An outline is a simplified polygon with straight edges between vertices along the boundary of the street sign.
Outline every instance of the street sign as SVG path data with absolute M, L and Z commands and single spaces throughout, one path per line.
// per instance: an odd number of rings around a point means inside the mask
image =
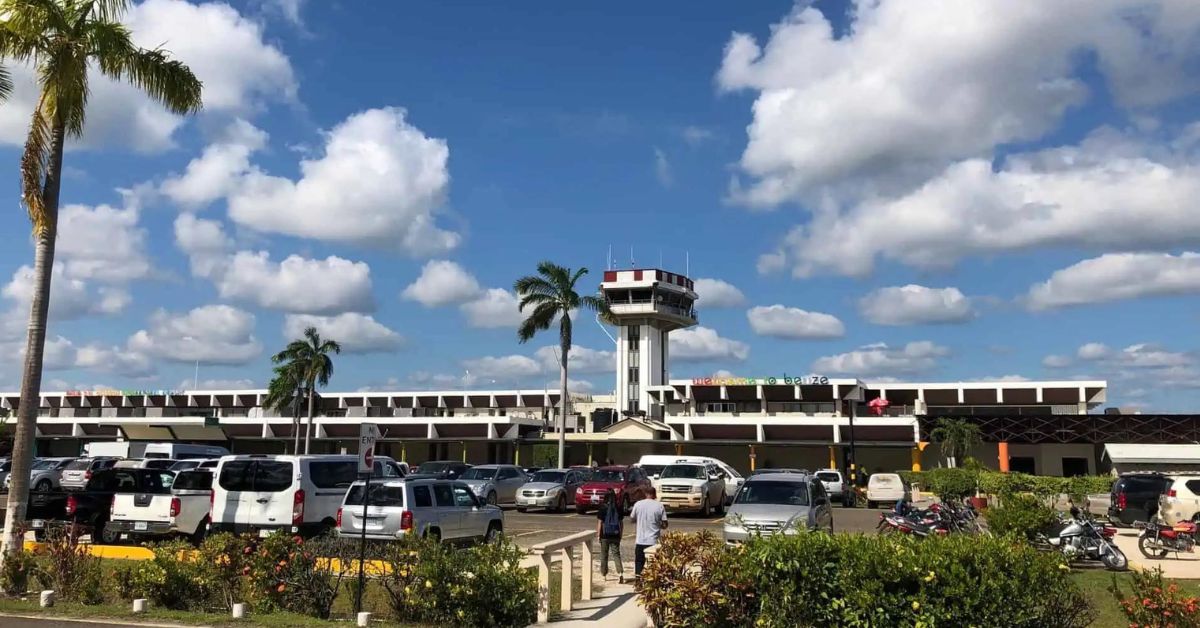
M 369 474 L 373 472 L 374 453 L 376 442 L 381 435 L 376 425 L 371 423 L 364 423 L 360 425 L 359 445 L 358 454 L 359 458 L 358 465 L 358 472 L 362 474 Z

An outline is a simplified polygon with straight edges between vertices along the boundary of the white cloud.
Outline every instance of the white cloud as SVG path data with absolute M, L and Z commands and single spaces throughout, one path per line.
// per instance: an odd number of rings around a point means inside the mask
M 615 371 L 616 360 L 615 351 L 597 350 L 575 345 L 571 347 L 568 364 L 570 373 L 589 374 L 607 373 L 611 374 Z M 535 351 L 535 356 L 547 372 L 559 372 L 558 347 L 555 345 L 542 347 Z
M 904 347 L 894 349 L 883 343 L 868 345 L 850 352 L 818 358 L 812 365 L 813 372 L 847 374 L 857 376 L 900 375 L 909 375 L 930 371 L 936 367 L 939 359 L 949 355 L 949 349 L 929 341 L 908 342 Z
M 594 392 L 596 388 L 592 382 L 583 380 L 579 380 L 568 378 L 568 391 L 572 393 L 583 393 L 585 394 Z M 544 388 L 550 391 L 555 392 L 559 390 L 561 385 L 560 380 L 555 379 L 544 383 Z
M 107 346 L 100 343 L 93 343 L 77 348 L 74 368 L 100 373 L 135 379 L 142 379 L 154 375 L 155 369 L 150 357 L 143 353 L 127 348 L 116 346 Z
M 688 125 L 681 130 L 680 134 L 684 141 L 691 146 L 696 147 L 714 138 L 714 133 L 709 129 L 702 127 L 692 125 Z
M 1050 278 L 1031 287 L 1026 298 L 1027 306 L 1036 310 L 1153 296 L 1192 294 L 1200 292 L 1200 253 L 1186 252 L 1177 256 L 1164 253 L 1113 253 L 1082 261 L 1053 273 Z
M 777 304 L 769 306 L 757 306 L 747 311 L 747 317 L 752 330 L 758 335 L 790 339 L 824 339 L 841 337 L 846 332 L 843 323 L 833 315 L 787 307 Z
M 445 260 L 431 260 L 425 264 L 419 277 L 402 291 L 402 296 L 406 299 L 416 301 L 427 307 L 436 307 L 454 304 L 460 304 L 474 299 L 480 295 L 481 288 L 477 280 L 459 264 Z
M 543 374 L 542 365 L 537 361 L 526 356 L 518 355 L 508 355 L 499 357 L 487 356 L 463 361 L 463 366 L 473 377 L 506 381 L 522 380 Z
M 180 382 L 177 388 L 181 390 L 250 390 L 259 388 L 253 380 L 249 379 L 200 379 L 198 387 L 193 379 L 189 378 Z
M 264 308 L 294 313 L 329 315 L 350 312 L 363 312 L 375 309 L 369 266 L 364 262 L 355 262 L 334 256 L 319 260 L 290 255 L 280 262 L 273 262 L 266 251 L 241 251 L 229 254 L 230 244 L 217 221 L 201 219 L 184 212 L 175 219 L 175 235 L 177 246 L 188 255 L 193 275 L 212 280 L 222 298 L 254 304 Z
M 700 307 L 707 308 L 739 307 L 745 303 L 745 296 L 737 287 L 723 280 L 712 278 L 700 278 L 695 280 L 694 285 L 695 291 L 699 297 Z
M 189 66 L 203 83 L 204 112 L 247 112 L 256 110 L 270 102 L 295 100 L 296 82 L 289 60 L 277 47 L 265 43 L 261 25 L 242 16 L 228 4 L 215 2 L 194 4 L 180 0 L 146 0 L 131 8 L 124 21 L 130 27 L 135 44 L 150 49 L 161 48 Z M 86 147 L 121 146 L 144 152 L 160 151 L 173 146 L 173 134 L 183 123 L 183 118 L 169 113 L 131 85 L 112 81 L 93 71 L 89 77 L 88 123 L 81 144 Z M 15 90 L 6 107 L 0 109 L 0 141 L 15 144 L 23 143 L 28 127 L 28 116 L 36 104 L 37 94 L 32 71 L 24 65 L 10 66 L 14 75 Z
M 163 309 L 156 310 L 149 318 L 149 329 L 139 330 L 128 339 L 128 348 L 132 351 L 176 362 L 233 365 L 247 364 L 262 353 L 262 346 L 253 335 L 255 323 L 255 315 L 226 305 L 208 305 L 193 309 L 185 314 L 173 314 Z
M 170 176 L 160 186 L 161 193 L 185 208 L 194 209 L 201 208 L 233 192 L 239 181 L 251 170 L 250 155 L 266 146 L 267 134 L 244 120 L 238 119 L 224 132 L 223 137 L 206 147 L 202 154 L 190 161 L 183 174 Z
M 519 301 L 511 291 L 499 288 L 491 288 L 475 299 L 461 304 L 460 308 L 466 316 L 469 326 L 477 328 L 516 328 L 522 320 L 522 315 L 518 308 Z
M 124 288 L 112 286 L 91 287 L 87 281 L 66 275 L 63 265 L 56 263 L 52 270 L 50 305 L 49 314 L 51 320 L 69 320 L 94 315 L 111 315 L 121 313 L 129 304 L 132 298 Z M 32 267 L 22 266 L 15 271 L 11 281 L 2 288 L 2 295 L 13 302 L 13 309 L 17 314 L 28 313 L 34 289 L 34 276 Z
M 290 314 L 285 317 L 283 332 L 285 338 L 289 340 L 302 336 L 305 329 L 309 327 L 316 327 L 323 338 L 334 340 L 340 344 L 345 353 L 370 353 L 395 351 L 403 345 L 404 339 L 399 334 L 378 322 L 371 316 L 351 312 L 329 317 L 325 316 L 297 315 Z
M 1012 382 L 1014 383 L 1031 381 L 1030 378 L 1017 374 L 1005 374 L 1007 375 L 995 376 L 991 376 L 980 378 L 974 381 L 985 382 Z
M 1066 368 L 1070 366 L 1074 363 L 1073 362 L 1070 356 L 1053 354 L 1045 356 L 1042 360 L 1042 366 L 1053 369 Z
M 1091 361 L 1105 359 L 1111 355 L 1111 349 L 1105 344 L 1094 342 L 1083 344 L 1077 351 L 1077 356 L 1080 360 Z
M 721 337 L 715 330 L 701 326 L 673 331 L 669 336 L 669 356 L 680 361 L 729 360 L 743 361 L 749 356 L 750 348 L 746 343 Z
M 57 336 L 53 339 L 47 338 L 44 346 L 43 359 L 43 369 L 48 370 L 64 370 L 76 367 L 77 352 L 76 348 L 72 342 L 62 336 Z M 24 348 L 20 355 L 24 357 Z
M 750 205 L 771 206 L 830 187 L 856 195 L 919 181 L 955 160 L 989 154 L 993 146 L 1036 139 L 1056 127 L 1066 110 L 1085 102 L 1090 93 L 1079 69 L 1080 53 L 1095 53 L 1096 67 L 1120 106 L 1130 107 L 1156 105 L 1194 90 L 1199 82 L 1190 68 L 1200 48 L 1195 33 L 1200 24 L 1200 5 L 1185 1 L 1075 0 L 1017 6 L 1004 0 L 947 3 L 940 0 L 857 2 L 847 13 L 852 22 L 837 29 L 811 3 L 797 3 L 791 13 L 772 28 L 769 40 L 761 46 L 751 35 L 735 33 L 726 47 L 717 82 L 722 89 L 758 91 L 740 168 L 752 180 L 747 188 L 735 183 L 733 196 Z
M 881 288 L 868 294 L 859 301 L 859 311 L 864 318 L 873 323 L 881 325 L 904 325 L 954 323 L 966 322 L 974 318 L 976 314 L 972 307 L 971 300 L 955 287 L 933 288 L 912 284 Z
M 67 275 L 71 277 L 117 283 L 146 278 L 152 274 L 152 266 L 146 255 L 146 231 L 139 227 L 139 211 L 132 193 L 125 193 L 128 207 L 119 209 L 103 204 L 92 207 L 81 205 L 66 205 L 60 211 L 58 237 L 56 241 L 56 253 Z
M 1193 363 L 1192 357 L 1186 353 L 1169 351 L 1157 345 L 1145 343 L 1128 346 L 1110 358 L 1119 365 L 1135 368 L 1150 368 L 1179 367 L 1189 365 Z
M 656 177 L 660 185 L 665 188 L 671 188 L 674 182 L 671 165 L 664 151 L 655 146 L 654 151 L 655 161 L 654 159 L 655 173 Z
M 288 21 L 297 26 L 303 26 L 303 22 L 301 14 L 301 9 L 305 0 L 263 0 L 268 6 L 279 13 Z
M 397 108 L 371 109 L 352 115 L 327 133 L 324 154 L 318 158 L 301 160 L 298 181 L 253 170 L 247 174 L 229 199 L 229 215 L 235 222 L 260 231 L 399 250 L 418 256 L 442 254 L 458 246 L 461 236 L 436 226 L 436 212 L 445 198 L 449 181 L 447 166 L 449 150 L 445 140 L 429 138 L 405 120 L 405 111 Z
M 805 277 L 824 271 L 861 276 L 871 272 L 877 260 L 897 262 L 924 270 L 946 269 L 965 256 L 1024 251 L 1036 247 L 1070 247 L 1115 250 L 1166 248 L 1194 243 L 1200 236 L 1200 213 L 1193 210 L 1200 191 L 1200 163 L 1187 152 L 1153 147 L 1140 140 L 1101 129 L 1079 145 L 1009 156 L 999 171 L 993 170 L 991 159 L 971 159 L 954 164 L 916 190 L 899 197 L 871 199 L 842 212 L 831 209 L 816 212 L 809 224 L 794 228 L 783 240 L 782 260 L 774 259 L 770 269 L 790 266 L 794 276 Z

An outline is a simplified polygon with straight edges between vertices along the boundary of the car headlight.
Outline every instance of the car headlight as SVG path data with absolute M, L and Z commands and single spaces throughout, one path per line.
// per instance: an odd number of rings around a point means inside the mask
M 692 493 L 698 494 L 703 492 L 703 486 L 692 486 L 689 492 Z
M 547 489 L 546 495 L 549 496 L 554 496 L 561 492 L 562 488 L 556 487 L 548 490 Z
M 576 491 L 574 491 L 578 494 L 582 494 L 584 491 L 582 487 L 577 487 Z

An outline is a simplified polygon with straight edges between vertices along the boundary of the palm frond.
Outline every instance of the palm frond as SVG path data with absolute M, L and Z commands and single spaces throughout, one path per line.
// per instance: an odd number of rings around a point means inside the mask
M 585 295 L 580 297 L 579 304 L 583 308 L 601 315 L 602 320 L 611 315 L 611 311 L 607 301 L 603 297 L 595 295 Z
M 8 100 L 12 93 L 13 88 L 13 84 L 10 72 L 6 66 L 0 64 L 0 100 Z
M 538 306 L 545 303 L 558 303 L 558 298 L 554 295 L 547 295 L 533 293 L 522 296 L 518 304 L 518 311 L 524 311 L 526 307 L 534 306 Z
M 582 277 L 588 274 L 589 270 L 585 267 L 580 267 L 574 274 L 571 278 L 569 283 L 572 288 L 574 288 L 578 280 Z
M 543 261 L 538 264 L 537 268 L 538 272 L 552 284 L 557 291 L 561 292 L 570 287 L 570 278 L 568 269 L 549 261 Z
M 526 318 L 521 323 L 518 328 L 518 336 L 519 342 L 523 344 L 534 338 L 537 332 L 547 330 L 553 322 L 554 318 L 558 313 L 558 308 L 552 303 L 545 303 L 540 305 Z
M 514 291 L 518 296 L 522 296 L 536 294 L 552 297 L 556 297 L 558 293 L 557 288 L 544 278 L 536 276 L 526 276 L 519 279 L 514 282 Z
M 189 114 L 200 110 L 202 106 L 202 83 L 194 74 L 188 66 L 177 60 L 169 59 L 165 51 L 139 49 L 121 59 L 110 60 L 119 69 L 114 72 L 104 72 L 114 78 L 126 80 L 143 91 L 170 111 L 177 114 Z
M 126 12 L 132 3 L 130 0 L 93 0 L 90 4 L 94 5 L 93 11 L 98 18 L 105 21 L 115 22 L 119 22 Z
M 42 186 L 51 148 L 51 130 L 50 123 L 43 111 L 44 107 L 40 102 L 33 115 L 21 160 L 22 200 L 26 208 L 36 236 L 40 237 L 53 232 L 54 227 L 53 220 L 44 203 Z M 45 101 L 44 93 L 41 102 Z

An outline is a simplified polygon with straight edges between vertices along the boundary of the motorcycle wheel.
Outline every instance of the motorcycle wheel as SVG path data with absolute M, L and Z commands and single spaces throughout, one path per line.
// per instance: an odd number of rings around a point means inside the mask
M 1140 536 L 1138 542 L 1139 551 L 1147 558 L 1154 559 L 1162 559 L 1167 555 L 1168 551 L 1167 549 L 1155 549 L 1148 537 Z
M 1114 546 L 1109 546 L 1108 551 L 1102 556 L 1101 560 L 1107 569 L 1115 571 L 1124 571 L 1128 565 L 1128 560 L 1122 551 L 1118 548 Z

